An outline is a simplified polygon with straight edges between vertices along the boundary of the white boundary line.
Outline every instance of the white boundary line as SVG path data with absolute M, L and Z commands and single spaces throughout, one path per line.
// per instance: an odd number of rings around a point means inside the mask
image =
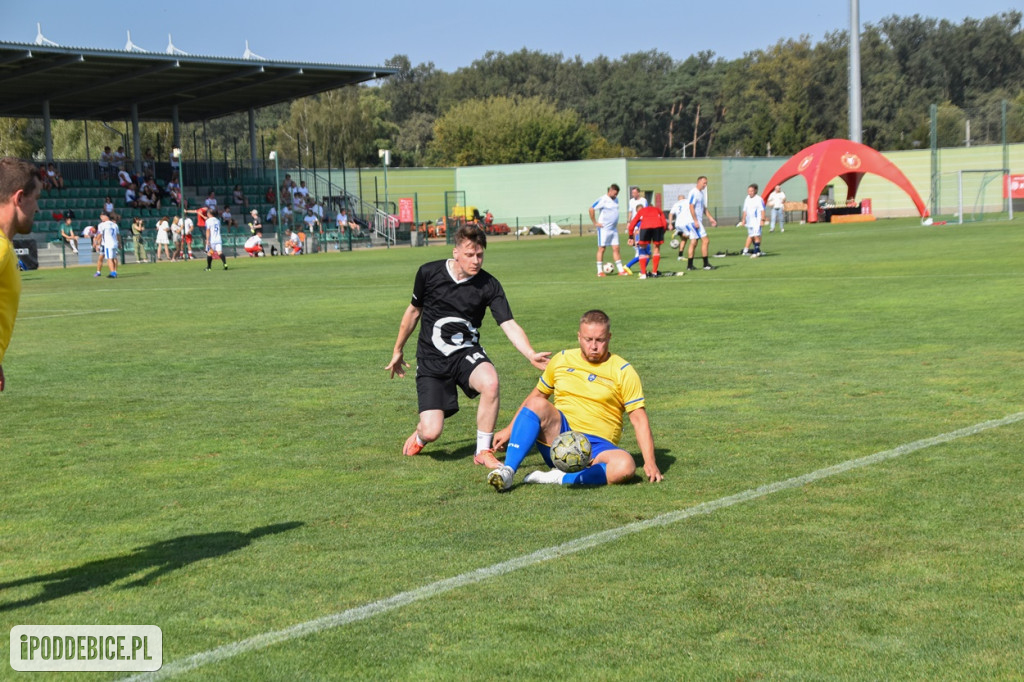
M 972 426 L 899 446 L 893 449 L 850 460 L 796 477 L 769 484 L 715 500 L 579 538 L 506 561 L 439 581 L 368 604 L 282 629 L 261 634 L 231 643 L 166 664 L 160 670 L 123 679 L 137 681 L 163 679 L 280 643 L 367 619 L 440 594 L 608 543 L 651 528 L 667 526 L 699 515 L 707 515 L 719 510 L 783 491 L 802 487 L 814 482 L 930 447 L 1024 420 L 1024 411 L 1000 419 L 983 422 Z
M 120 312 L 120 309 L 98 309 L 100 310 L 80 311 L 64 311 L 58 314 L 38 315 L 24 315 L 17 317 L 18 321 L 44 319 L 76 316 L 98 314 L 113 313 Z

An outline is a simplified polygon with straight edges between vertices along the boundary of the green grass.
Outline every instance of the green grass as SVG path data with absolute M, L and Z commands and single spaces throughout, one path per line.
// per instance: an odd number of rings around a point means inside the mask
M 88 268 L 26 272 L 19 320 L 4 365 L 9 387 L 0 397 L 0 630 L 20 624 L 155 624 L 163 628 L 165 664 L 239 640 L 340 612 L 576 539 L 1024 410 L 1024 317 L 1020 313 L 1022 223 L 923 228 L 913 221 L 883 221 L 865 226 L 799 226 L 765 238 L 767 257 L 714 259 L 719 270 L 653 281 L 593 277 L 593 237 L 492 242 L 485 266 L 502 280 L 517 318 L 538 350 L 571 347 L 579 314 L 598 306 L 613 317 L 612 349 L 634 363 L 643 380 L 664 483 L 585 489 L 519 485 L 498 496 L 473 464 L 475 403 L 464 401 L 440 440 L 414 459 L 399 453 L 416 420 L 414 379 L 389 380 L 384 372 L 418 264 L 450 253 L 446 246 L 234 261 L 228 273 L 194 264 L 125 265 L 118 280 L 93 279 Z M 1024 420 L 804 485 L 438 594 L 372 617 L 199 668 L 179 679 L 1019 679 L 1024 666 L 1024 522 Z M 538 376 L 487 318 L 482 339 L 501 376 L 504 424 Z M 742 245 L 740 229 L 712 230 L 712 251 Z M 628 425 L 623 444 L 639 456 Z M 110 679 L 73 673 L 60 679 Z M 522 473 L 542 464 L 531 454 Z

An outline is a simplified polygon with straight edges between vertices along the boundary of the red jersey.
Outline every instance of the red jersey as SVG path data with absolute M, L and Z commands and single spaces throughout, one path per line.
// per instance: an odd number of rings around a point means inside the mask
M 664 215 L 660 208 L 652 206 L 640 208 L 628 224 L 628 234 L 632 239 L 635 230 L 644 229 L 664 228 L 668 226 Z

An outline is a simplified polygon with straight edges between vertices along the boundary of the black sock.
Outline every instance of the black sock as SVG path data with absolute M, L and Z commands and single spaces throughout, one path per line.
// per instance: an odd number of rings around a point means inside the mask
M 710 266 L 709 265 L 708 257 L 703 257 L 703 265 L 706 267 Z
M 693 267 L 693 258 L 688 258 L 687 263 L 687 267 Z
M 211 269 L 210 268 L 212 264 L 212 256 L 207 255 L 207 269 Z

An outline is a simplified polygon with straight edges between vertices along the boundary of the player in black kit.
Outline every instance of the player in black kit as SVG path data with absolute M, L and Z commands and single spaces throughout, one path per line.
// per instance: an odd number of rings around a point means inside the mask
M 473 462 L 493 469 L 501 465 L 492 452 L 493 433 L 499 410 L 499 382 L 496 370 L 480 344 L 478 330 L 488 309 L 513 346 L 540 371 L 546 367 L 551 352 L 534 352 L 526 334 L 514 319 L 501 284 L 482 268 L 487 235 L 478 227 L 467 225 L 457 230 L 452 259 L 429 262 L 420 267 L 415 278 L 412 300 L 403 315 L 392 359 L 385 368 L 392 376 L 405 377 L 404 346 L 422 318 L 418 339 L 416 380 L 419 410 L 419 425 L 404 444 L 403 454 L 411 456 L 419 453 L 425 444 L 437 440 L 441 435 L 445 419 L 459 411 L 456 385 L 470 398 L 480 396 L 477 413 L 477 451 Z

